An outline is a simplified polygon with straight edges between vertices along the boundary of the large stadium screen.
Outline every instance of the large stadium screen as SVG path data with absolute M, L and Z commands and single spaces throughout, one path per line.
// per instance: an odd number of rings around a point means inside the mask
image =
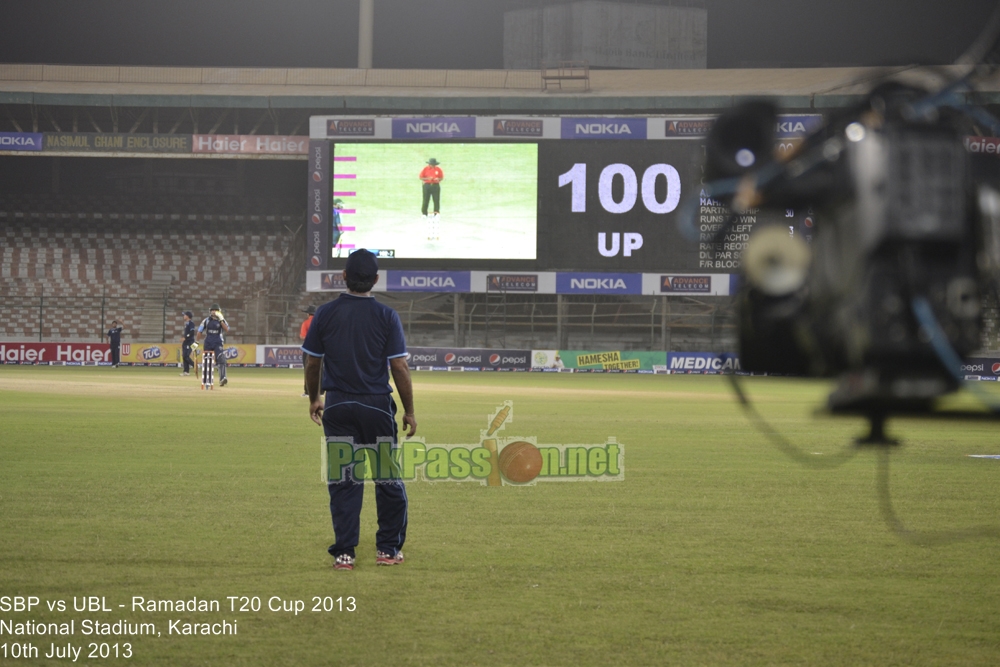
M 355 248 L 378 250 L 381 257 L 405 259 L 471 259 L 536 260 L 538 173 L 538 145 L 531 143 L 504 144 L 428 143 L 336 143 L 333 150 L 331 207 L 333 212 L 331 258 L 345 257 Z

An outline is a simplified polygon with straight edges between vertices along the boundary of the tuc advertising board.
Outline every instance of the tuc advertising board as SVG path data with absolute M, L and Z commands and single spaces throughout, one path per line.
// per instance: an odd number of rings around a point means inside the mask
M 128 365 L 160 365 L 175 364 L 182 361 L 181 343 L 149 343 L 131 342 L 123 343 L 121 353 L 121 363 Z

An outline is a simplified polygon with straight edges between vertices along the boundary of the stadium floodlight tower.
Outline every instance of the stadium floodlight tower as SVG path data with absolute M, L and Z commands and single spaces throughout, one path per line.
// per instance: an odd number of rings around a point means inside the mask
M 359 25 L 358 66 L 359 69 L 371 69 L 373 56 L 374 8 L 374 0 L 360 0 Z

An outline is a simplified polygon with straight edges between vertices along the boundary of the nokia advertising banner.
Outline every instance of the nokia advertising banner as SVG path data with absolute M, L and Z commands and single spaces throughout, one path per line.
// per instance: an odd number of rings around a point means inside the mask
M 640 140 L 647 140 L 647 119 L 631 117 L 625 118 L 617 118 L 597 117 L 591 118 L 567 117 L 561 119 L 562 139 L 569 139 Z
M 560 294 L 596 294 L 615 295 L 642 294 L 642 274 L 610 273 L 558 273 L 556 277 L 556 291 Z
M 39 151 L 43 150 L 43 133 L 7 132 L 0 132 L 0 150 L 7 151 Z
M 474 139 L 476 135 L 476 117 L 459 117 L 402 118 L 392 119 L 392 135 L 394 139 L 448 139 L 461 138 Z
M 307 270 L 327 270 L 330 253 L 331 227 L 332 222 L 331 207 L 331 142 L 324 140 L 310 140 L 308 149 L 307 188 L 307 219 L 305 239 L 306 247 L 306 262 Z
M 387 275 L 387 291 L 443 292 L 450 292 L 467 293 L 471 291 L 471 277 L 469 271 L 426 271 L 388 270 Z

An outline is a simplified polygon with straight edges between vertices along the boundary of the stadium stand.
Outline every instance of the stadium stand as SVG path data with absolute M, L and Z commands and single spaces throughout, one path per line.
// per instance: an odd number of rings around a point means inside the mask
M 90 340 L 104 330 L 99 311 L 125 321 L 130 339 L 141 340 L 174 340 L 181 334 L 176 311 L 183 308 L 201 311 L 213 300 L 240 301 L 270 286 L 277 269 L 288 256 L 293 235 L 281 223 L 291 225 L 293 215 L 256 216 L 201 214 L 148 214 L 80 213 L 66 219 L 36 211 L 0 212 L 0 239 L 3 244 L 0 295 L 15 314 L 0 324 L 0 338 L 38 337 L 38 310 L 43 310 L 43 334 L 46 340 Z M 239 331 L 239 314 L 231 324 Z
M 53 151 L 39 157 L 0 151 L 0 297 L 5 317 L 0 319 L 0 339 L 98 340 L 112 316 L 125 320 L 127 339 L 176 340 L 180 332 L 178 310 L 191 308 L 198 315 L 213 300 L 221 301 L 239 342 L 297 342 L 303 308 L 334 296 L 304 292 L 302 243 L 304 161 L 260 160 L 145 160 L 146 156 L 84 157 L 71 151 Z M 858 102 L 872 82 L 889 71 L 871 68 L 589 71 L 590 90 L 545 91 L 540 71 L 348 70 L 101 67 L 0 64 L 0 132 L 177 133 L 307 135 L 310 116 L 334 113 L 396 115 L 502 114 L 598 115 L 713 114 L 748 96 L 770 95 L 792 112 L 819 113 Z M 383 293 L 378 296 L 400 312 L 412 345 L 492 345 L 578 349 L 614 343 L 621 349 L 721 350 L 735 346 L 729 297 L 607 297 L 536 295 Z M 998 348 L 998 304 L 984 303 L 987 326 L 984 349 Z M 968 98 L 970 103 L 995 104 L 1000 82 L 992 81 Z M 892 71 L 918 82 L 938 75 L 901 68 Z M 281 187 L 270 183 L 278 171 L 284 174 Z M 49 160 L 64 160 L 57 169 Z

